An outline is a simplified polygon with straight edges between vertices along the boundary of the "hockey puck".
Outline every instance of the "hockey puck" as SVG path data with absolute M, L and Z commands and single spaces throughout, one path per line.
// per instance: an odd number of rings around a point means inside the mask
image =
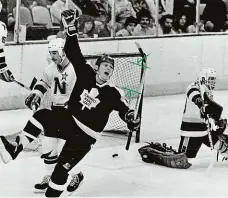
M 113 154 L 112 156 L 113 158 L 118 156 L 118 154 Z

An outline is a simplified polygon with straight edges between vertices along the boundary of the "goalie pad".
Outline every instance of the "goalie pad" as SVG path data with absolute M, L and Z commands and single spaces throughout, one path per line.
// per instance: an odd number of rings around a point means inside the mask
M 142 158 L 142 162 L 143 161 L 147 163 L 152 163 L 168 167 L 182 169 L 186 169 L 190 167 L 191 165 L 188 161 L 188 160 L 185 153 L 179 153 L 172 149 L 172 147 L 168 148 L 164 142 L 162 146 L 161 144 L 156 142 L 157 143 L 155 143 L 152 142 L 147 145 L 142 147 L 138 150 Z

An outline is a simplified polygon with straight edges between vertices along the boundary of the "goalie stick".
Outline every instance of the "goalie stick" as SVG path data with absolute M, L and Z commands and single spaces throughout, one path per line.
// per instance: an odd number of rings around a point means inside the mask
M 207 131 L 210 147 L 212 154 L 210 162 L 206 171 L 206 174 L 210 174 L 216 162 L 218 153 L 214 149 L 213 141 L 212 138 L 211 133 L 211 129 L 215 127 L 214 123 L 208 115 L 205 115 L 205 120 L 207 127 Z M 205 111 L 205 106 L 203 92 L 204 94 L 202 85 L 198 76 L 198 64 L 197 57 L 192 57 L 195 63 L 195 68 L 197 72 L 197 79 L 200 90 L 200 95 L 203 102 L 203 105 Z M 205 113 L 204 111 L 203 113 Z
M 134 112 L 134 119 L 136 119 L 138 114 L 140 104 L 142 96 L 142 92 L 144 87 L 145 77 L 145 73 L 147 66 L 146 58 L 146 54 L 143 51 L 139 43 L 135 42 L 136 45 L 142 57 L 142 67 L 143 71 L 142 72 L 142 76 L 139 89 L 138 92 L 140 93 L 138 99 L 137 97 L 136 106 Z M 129 150 L 131 140 L 132 136 L 132 133 L 135 131 L 129 131 L 128 137 L 125 149 L 128 150 Z

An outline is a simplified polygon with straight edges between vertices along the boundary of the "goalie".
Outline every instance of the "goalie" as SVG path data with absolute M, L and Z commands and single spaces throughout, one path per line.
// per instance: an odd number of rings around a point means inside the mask
M 185 169 L 190 167 L 192 165 L 188 162 L 188 158 L 195 158 L 202 144 L 204 144 L 209 147 L 213 147 L 215 149 L 225 157 L 228 157 L 228 135 L 223 134 L 226 128 L 227 120 L 220 118 L 222 113 L 223 108 L 219 105 L 213 100 L 213 91 L 215 87 L 216 81 L 216 73 L 214 69 L 208 68 L 202 68 L 200 74 L 199 81 L 193 83 L 189 85 L 186 91 L 186 101 L 184 110 L 183 115 L 181 127 L 181 139 L 179 145 L 178 152 L 177 152 L 171 148 L 166 146 L 166 144 L 152 143 L 143 147 L 139 149 L 143 161 L 157 164 L 174 168 L 178 168 Z M 208 138 L 210 134 L 211 138 Z
M 202 68 L 201 72 L 200 72 L 198 81 L 193 83 L 188 86 L 186 93 L 186 101 L 184 110 L 183 115 L 181 127 L 181 139 L 179 145 L 179 152 L 185 152 L 188 158 L 195 158 L 202 144 L 215 149 L 220 153 L 225 156 L 228 154 L 228 135 L 223 134 L 226 128 L 227 123 L 227 119 L 220 119 L 223 108 L 219 105 L 213 100 L 213 91 L 215 87 L 216 83 L 216 71 L 211 68 Z
M 6 163 L 13 159 L 17 158 L 18 154 L 30 143 L 36 139 L 43 129 L 45 136 L 61 138 L 67 140 L 61 152 L 57 163 L 51 176 L 45 196 L 48 197 L 59 197 L 66 189 L 68 192 L 67 185 L 69 171 L 79 163 L 87 153 L 91 150 L 91 146 L 94 144 L 107 123 L 110 113 L 114 110 L 118 111 L 120 117 L 127 123 L 129 130 L 138 130 L 140 119 L 134 119 L 134 112 L 129 107 L 126 100 L 121 94 L 119 89 L 109 82 L 114 70 L 114 59 L 106 55 L 99 57 L 96 63 L 97 67 L 96 73 L 87 63 L 80 49 L 77 37 L 77 19 L 75 11 L 71 10 L 67 10 L 62 13 L 64 23 L 67 33 L 66 42 L 64 48 L 64 53 L 70 62 L 67 67 L 73 67 L 72 72 L 76 78 L 69 100 L 66 104 L 65 108 L 56 106 L 54 107 L 55 111 L 51 111 L 46 109 L 42 109 L 35 112 L 32 118 L 26 125 L 22 134 L 20 134 L 18 145 L 11 144 L 3 135 L 0 139 L 0 153 L 3 160 Z M 31 109 L 34 104 L 38 107 L 40 102 L 40 97 L 45 89 L 36 87 L 32 96 L 27 99 L 26 103 Z M 71 193 L 79 187 L 84 177 L 80 172 L 78 179 L 70 189 Z M 60 91 L 64 91 L 63 86 Z

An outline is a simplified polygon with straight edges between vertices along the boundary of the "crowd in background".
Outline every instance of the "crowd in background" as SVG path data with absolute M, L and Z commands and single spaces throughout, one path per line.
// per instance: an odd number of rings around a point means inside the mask
M 115 0 L 115 11 L 114 18 L 115 24 L 113 25 L 111 16 L 112 10 L 113 0 L 27 0 L 21 0 L 20 11 L 20 24 L 26 27 L 26 40 L 45 40 L 52 35 L 61 34 L 62 29 L 61 18 L 61 12 L 66 9 L 66 3 L 69 9 L 78 9 L 82 14 L 79 20 L 79 37 L 84 38 L 111 37 L 111 30 L 114 31 L 114 36 L 139 36 L 152 35 L 177 34 L 203 32 L 224 32 L 228 31 L 228 0 L 201 0 L 199 10 L 199 19 L 197 25 L 196 14 L 196 0 L 159 0 L 159 5 L 157 13 L 155 4 L 156 0 Z M 16 4 L 16 0 L 1 0 L 2 4 L 2 10 L 0 14 L 0 20 L 7 24 L 9 34 L 7 40 L 13 40 L 15 32 Z

